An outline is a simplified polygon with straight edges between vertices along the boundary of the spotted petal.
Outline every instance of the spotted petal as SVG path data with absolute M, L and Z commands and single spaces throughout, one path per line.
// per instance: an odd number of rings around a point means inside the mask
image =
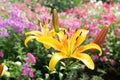
M 63 54 L 65 53 L 55 53 L 52 57 L 49 63 L 49 68 L 52 72 L 53 71 L 57 63 L 62 59 L 68 58 L 69 57 Z
M 88 30 L 82 29 L 80 30 L 78 30 L 74 33 L 73 34 L 71 37 L 70 46 L 72 48 L 70 48 L 72 51 L 78 46 L 82 43 L 83 43 L 83 42 L 85 39 L 88 32 Z
M 75 47 L 76 47 L 83 43 L 86 38 L 87 35 L 89 31 L 84 29 L 83 28 L 80 32 L 80 34 L 77 40 L 76 39 Z

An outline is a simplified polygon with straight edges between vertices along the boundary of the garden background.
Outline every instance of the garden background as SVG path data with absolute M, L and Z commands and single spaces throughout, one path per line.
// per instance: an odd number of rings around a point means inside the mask
M 120 79 L 120 0 L 0 0 L 0 80 L 57 80 L 55 79 L 62 80 L 111 80 Z M 48 49 L 45 45 L 37 40 L 33 39 L 28 42 L 26 47 L 25 44 L 25 40 L 28 35 L 26 35 L 27 32 L 34 31 L 42 31 L 41 25 L 42 27 L 46 27 L 49 29 L 53 28 L 53 27 L 54 23 L 60 28 L 65 28 L 65 33 L 68 37 L 72 35 L 76 30 L 78 30 L 86 28 L 90 31 L 89 32 L 83 44 L 87 44 L 93 42 L 100 32 L 106 25 L 109 26 L 107 32 L 106 30 L 106 34 L 100 34 L 106 36 L 103 38 L 99 37 L 98 42 L 101 38 L 105 40 L 99 44 L 102 50 L 102 55 L 100 56 L 99 57 L 98 52 L 94 51 L 95 50 L 86 51 L 91 57 L 95 65 L 95 69 L 93 70 L 87 68 L 80 60 L 74 59 L 73 58 L 60 60 L 55 67 L 53 71 L 50 71 L 49 66 L 49 62 L 55 51 L 57 50 L 52 47 Z M 55 8 L 58 12 L 58 13 L 53 11 Z M 56 17 L 52 17 L 54 13 Z M 54 21 L 53 18 L 55 18 L 55 21 L 56 22 L 52 23 Z M 76 39 L 77 40 L 78 36 Z

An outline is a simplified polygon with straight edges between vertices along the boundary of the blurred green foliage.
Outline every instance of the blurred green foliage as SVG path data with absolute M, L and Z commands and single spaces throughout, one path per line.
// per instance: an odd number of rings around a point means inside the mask
M 87 0 L 43 0 L 42 3 L 44 5 L 53 9 L 55 8 L 59 11 L 64 11 L 69 8 L 72 8 L 84 2 L 87 2 Z

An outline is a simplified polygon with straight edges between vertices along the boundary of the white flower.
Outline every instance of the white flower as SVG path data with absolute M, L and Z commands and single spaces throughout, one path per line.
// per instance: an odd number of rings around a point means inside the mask
M 95 3 L 96 8 L 97 7 L 101 7 L 101 6 L 103 3 L 101 0 Z
M 14 63 L 20 66 L 21 64 L 21 62 L 19 61 L 17 61 Z
M 91 4 L 92 3 L 96 2 L 96 0 L 90 0 Z

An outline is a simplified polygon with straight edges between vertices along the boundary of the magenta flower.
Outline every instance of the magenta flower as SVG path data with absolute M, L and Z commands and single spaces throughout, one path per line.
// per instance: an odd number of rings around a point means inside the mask
M 115 16 L 114 13 L 110 12 L 107 13 L 102 15 L 103 21 L 104 19 L 104 24 L 107 24 L 108 25 L 112 23 L 112 22 L 116 22 L 117 21 Z
M 98 60 L 99 56 L 98 58 L 98 55 L 94 55 L 92 58 L 94 59 L 92 60 Z
M 116 36 L 120 36 L 120 30 L 119 29 L 115 29 L 114 32 L 114 33 Z
M 115 60 L 112 60 L 111 63 L 112 66 L 115 66 L 116 64 Z
M 32 69 L 30 69 L 29 74 L 29 75 L 32 79 L 34 77 L 34 73 L 33 73 Z
M 27 58 L 25 58 L 25 61 L 28 62 L 32 62 L 32 64 L 35 64 L 36 63 L 36 59 L 34 55 L 30 53 L 27 53 Z
M 0 57 L 3 58 L 4 56 L 4 54 L 1 50 L 0 52 Z
M 34 76 L 34 74 L 31 68 L 30 68 L 26 63 L 22 69 L 22 74 L 23 76 L 27 76 L 28 74 L 32 79 Z
M 26 76 L 28 72 L 30 69 L 28 65 L 26 63 L 22 69 L 22 75 L 25 76 Z
M 103 56 L 100 60 L 104 62 L 107 62 L 108 60 L 109 59 L 105 56 Z

